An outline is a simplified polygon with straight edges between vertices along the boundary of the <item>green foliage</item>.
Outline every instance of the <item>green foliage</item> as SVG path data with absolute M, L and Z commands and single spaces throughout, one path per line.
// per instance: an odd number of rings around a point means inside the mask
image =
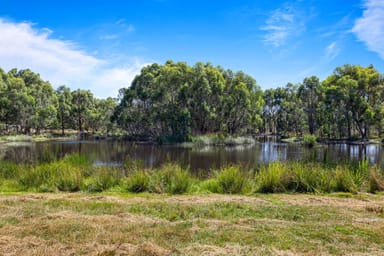
M 315 146 L 317 142 L 316 139 L 317 139 L 315 135 L 307 134 L 303 136 L 303 144 L 307 147 L 311 147 Z
M 17 178 L 21 171 L 19 170 L 22 168 L 24 168 L 20 165 L 17 165 L 17 164 L 6 161 L 2 161 L 0 164 L 0 178 L 3 179 L 13 179 Z
M 199 192 L 207 192 L 216 193 L 220 193 L 221 188 L 219 186 L 218 181 L 216 178 L 212 178 L 200 182 L 199 187 L 198 193 Z
M 127 191 L 135 193 L 144 192 L 149 190 L 150 176 L 148 172 L 144 170 L 137 170 L 139 171 L 135 171 L 128 176 L 125 181 L 124 186 L 125 186 Z
M 357 186 L 354 181 L 352 172 L 349 171 L 349 170 L 342 167 L 336 167 L 334 179 L 333 190 L 336 192 L 347 192 L 356 193 L 358 190 Z
M 245 143 L 238 141 L 238 136 L 259 133 L 276 133 L 281 135 L 301 137 L 305 133 L 320 137 L 350 139 L 358 137 L 362 140 L 369 140 L 368 136 L 379 135 L 384 127 L 384 78 L 373 66 L 363 67 L 356 65 L 346 65 L 339 67 L 321 83 L 317 76 L 306 77 L 301 84 L 288 83 L 282 87 L 261 91 L 254 78 L 240 71 L 236 72 L 199 62 L 192 67 L 183 62 L 167 61 L 164 65 L 154 64 L 144 67 L 128 88 L 124 88 L 119 91 L 119 102 L 113 98 L 95 99 L 91 91 L 79 89 L 74 91 L 65 86 L 60 86 L 55 92 L 49 82 L 43 80 L 40 75 L 28 69 L 22 70 L 13 69 L 6 73 L 1 70 L 0 89 L 0 123 L 4 124 L 0 132 L 8 135 L 17 134 L 38 134 L 45 129 L 60 129 L 63 136 L 66 129 L 76 129 L 81 133 L 109 134 L 117 131 L 123 131 L 135 139 L 156 141 L 160 144 L 190 141 L 192 135 L 220 134 L 225 135 L 226 139 L 218 137 L 208 142 L 213 144 L 234 145 Z M 313 145 L 314 139 L 309 137 L 304 139 L 308 145 Z
M 92 172 L 89 177 L 83 179 L 81 187 L 81 190 L 89 192 L 100 192 L 105 191 L 113 187 L 118 185 L 120 181 L 120 176 L 119 171 L 115 168 L 108 167 L 104 166 L 100 167 L 97 167 L 92 170 Z
M 325 166 L 319 163 L 291 162 L 274 162 L 262 166 L 253 175 L 253 171 L 245 172 L 241 170 L 240 166 L 227 166 L 218 171 L 213 172 L 213 176 L 205 180 L 199 180 L 192 177 L 188 170 L 176 164 L 168 163 L 157 169 L 147 170 L 136 166 L 127 171 L 126 167 L 93 166 L 88 159 L 78 155 L 70 155 L 61 160 L 32 166 L 11 164 L 6 162 L 0 162 L 0 191 L 36 191 L 43 192 L 70 191 L 100 192 L 113 189 L 135 193 L 144 192 L 176 194 L 193 193 L 208 193 L 241 194 L 253 192 L 268 193 L 296 192 L 301 193 L 322 193 L 339 192 L 356 193 L 360 191 L 376 192 L 384 190 L 384 183 L 383 172 L 377 167 L 371 166 L 365 161 L 354 164 L 340 164 L 333 166 Z
M 309 164 L 303 164 L 296 162 L 292 163 L 286 163 L 284 167 L 281 167 L 285 170 L 282 176 L 282 183 L 284 187 L 285 187 L 287 191 L 301 192 L 308 193 L 316 192 L 324 189 L 321 185 L 322 179 L 321 175 L 325 171 L 315 165 Z
M 283 184 L 282 183 L 282 175 L 284 170 L 286 170 L 285 166 L 282 163 L 278 162 L 274 162 L 272 163 L 271 163 L 266 166 L 262 166 L 259 172 L 255 177 L 255 181 L 257 185 L 257 192 L 266 193 L 272 193 L 283 192 L 286 190 Z
M 244 192 L 246 188 L 249 188 L 249 186 L 247 187 L 248 180 L 249 180 L 245 173 L 240 171 L 240 166 L 230 166 L 223 168 L 219 171 L 215 171 L 215 176 L 217 184 L 217 190 L 216 192 L 216 187 L 213 183 L 212 185 L 211 183 L 213 191 L 210 192 L 215 192 L 227 194 L 238 194 Z
M 160 143 L 189 141 L 191 134 L 207 134 L 211 133 L 236 134 L 252 133 L 256 132 L 261 122 L 262 93 L 254 79 L 242 72 L 233 73 L 230 69 L 226 71 L 218 67 L 214 67 L 209 64 L 197 63 L 193 68 L 182 62 L 176 63 L 169 61 L 164 65 L 154 64 L 143 68 L 140 75 L 135 78 L 131 87 L 122 90 L 123 97 L 114 114 L 113 119 L 130 134 L 137 137 L 146 137 L 151 136 Z
M 150 178 L 149 185 L 149 191 L 152 192 L 158 193 L 181 194 L 187 192 L 190 187 L 192 183 L 192 178 L 188 171 L 189 170 L 184 170 L 178 165 L 169 163 L 164 165 L 158 170 L 154 170 Z

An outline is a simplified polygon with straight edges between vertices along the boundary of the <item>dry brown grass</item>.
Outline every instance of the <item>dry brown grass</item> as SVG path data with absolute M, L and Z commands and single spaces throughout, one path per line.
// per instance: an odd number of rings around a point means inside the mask
M 384 255 L 384 216 L 383 212 L 384 196 L 376 195 L 360 195 L 341 198 L 336 196 L 298 195 L 283 194 L 246 196 L 212 195 L 185 195 L 181 196 L 147 195 L 132 198 L 116 195 L 89 195 L 78 193 L 71 194 L 31 194 L 0 196 L 0 255 L 185 255 Z

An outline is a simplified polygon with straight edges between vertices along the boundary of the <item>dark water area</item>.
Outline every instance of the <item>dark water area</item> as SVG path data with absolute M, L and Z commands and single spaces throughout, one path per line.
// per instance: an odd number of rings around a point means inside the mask
M 297 144 L 280 143 L 273 139 L 266 139 L 251 145 L 226 147 L 220 146 L 194 147 L 187 147 L 179 145 L 167 145 L 163 146 L 151 145 L 143 145 L 122 141 L 112 141 L 108 140 L 92 141 L 41 142 L 7 147 L 0 149 L 0 159 L 21 163 L 36 163 L 52 161 L 63 158 L 67 154 L 79 153 L 88 156 L 97 165 L 120 165 L 125 161 L 136 160 L 141 161 L 145 168 L 153 168 L 161 166 L 165 162 L 175 162 L 185 167 L 189 167 L 191 171 L 200 170 L 209 170 L 216 169 L 229 164 L 239 164 L 248 169 L 256 168 L 260 165 L 273 161 L 298 160 L 326 162 L 329 163 L 335 163 L 355 161 L 366 159 L 372 164 L 383 165 L 383 147 L 380 145 L 349 145 L 345 144 L 323 145 L 319 145 L 310 149 Z

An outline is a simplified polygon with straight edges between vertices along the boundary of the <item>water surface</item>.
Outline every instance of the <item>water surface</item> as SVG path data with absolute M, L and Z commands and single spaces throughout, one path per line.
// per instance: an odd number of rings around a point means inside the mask
M 313 148 L 309 149 L 297 144 L 289 144 L 267 139 L 251 145 L 228 147 L 209 146 L 205 147 L 185 147 L 178 145 L 165 146 L 149 145 L 143 145 L 122 141 L 112 141 L 108 140 L 90 141 L 41 142 L 8 147 L 0 149 L 0 158 L 20 163 L 36 163 L 55 160 L 63 157 L 67 154 L 79 153 L 87 156 L 99 165 L 121 165 L 124 161 L 133 160 L 140 160 L 145 167 L 150 168 L 158 167 L 165 162 L 169 161 L 178 163 L 185 167 L 189 166 L 190 170 L 205 170 L 216 169 L 228 164 L 239 164 L 247 168 L 253 168 L 272 161 L 283 160 L 301 160 L 335 162 L 346 162 L 366 159 L 372 164 L 382 165 L 383 153 L 382 145 L 366 145 L 368 146 L 356 145 L 339 144 L 331 145 L 320 145 Z

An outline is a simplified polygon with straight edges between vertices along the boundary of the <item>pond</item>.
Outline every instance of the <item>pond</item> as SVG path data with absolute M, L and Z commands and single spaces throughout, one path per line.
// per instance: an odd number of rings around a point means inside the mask
M 265 163 L 272 161 L 283 160 L 303 160 L 329 162 L 333 163 L 344 162 L 366 159 L 372 164 L 383 165 L 383 149 L 381 145 L 351 145 L 343 144 L 319 145 L 310 149 L 297 144 L 278 143 L 275 139 L 264 139 L 251 145 L 227 147 L 212 146 L 200 147 L 188 147 L 177 145 L 164 146 L 135 144 L 130 142 L 113 140 L 42 142 L 28 144 L 14 145 L 0 149 L 0 158 L 19 163 L 36 163 L 55 160 L 63 157 L 67 154 L 80 153 L 88 156 L 97 165 L 121 165 L 124 161 L 133 160 L 137 160 L 141 161 L 144 167 L 151 168 L 157 167 L 167 161 L 176 162 L 185 167 L 189 166 L 191 171 L 217 169 L 224 165 L 233 164 L 239 164 L 247 168 L 253 168 Z

